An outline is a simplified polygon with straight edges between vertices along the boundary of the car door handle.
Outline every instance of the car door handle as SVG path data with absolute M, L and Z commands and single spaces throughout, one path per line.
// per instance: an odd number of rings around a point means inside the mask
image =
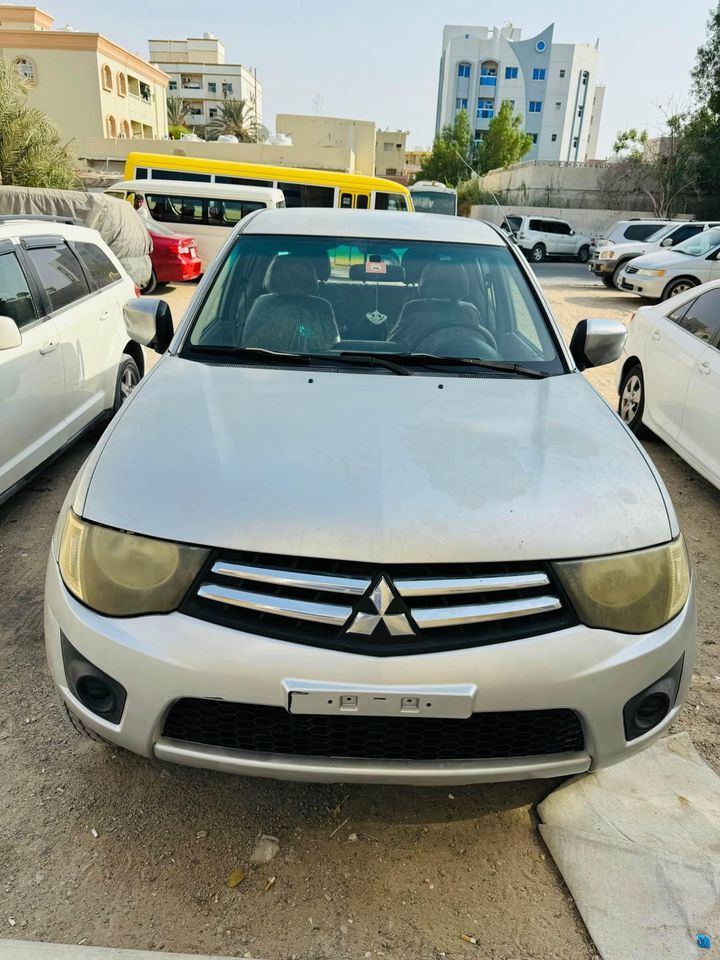
M 651 335 L 654 340 L 660 340 L 661 338 L 660 332 L 657 328 L 653 328 Z
M 59 344 L 59 340 L 49 340 L 39 348 L 39 354 L 44 355 L 51 353 L 57 348 Z
M 697 365 L 699 372 L 705 375 L 709 375 L 711 373 L 711 369 L 710 364 L 706 361 L 700 361 Z
M 102 321 L 109 319 L 111 316 L 111 311 L 107 310 L 104 311 L 99 314 L 99 319 Z

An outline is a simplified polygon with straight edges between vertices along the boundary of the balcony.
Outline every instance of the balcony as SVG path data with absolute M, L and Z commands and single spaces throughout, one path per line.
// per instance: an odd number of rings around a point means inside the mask
M 197 76 L 181 76 L 181 88 L 185 90 L 202 90 L 203 88 L 202 78 Z
M 479 80 L 479 85 L 482 86 L 493 86 L 493 87 L 497 85 L 497 77 L 489 75 L 482 75 Z

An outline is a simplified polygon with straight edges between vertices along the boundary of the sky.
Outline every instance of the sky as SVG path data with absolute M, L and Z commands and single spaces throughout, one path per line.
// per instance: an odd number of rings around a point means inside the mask
M 225 43 L 227 61 L 255 67 L 263 87 L 264 124 L 273 132 L 276 113 L 320 114 L 375 121 L 380 128 L 409 130 L 408 147 L 428 147 L 433 140 L 439 63 L 444 23 L 499 27 L 510 21 L 530 38 L 554 21 L 556 42 L 600 42 L 600 79 L 607 87 L 598 153 L 602 156 L 610 152 L 617 131 L 631 127 L 646 128 L 655 136 L 662 122 L 658 106 L 689 103 L 689 74 L 698 46 L 704 41 L 706 21 L 714 0 L 604 0 L 599 4 L 584 0 L 555 0 L 555 4 L 530 0 L 426 0 L 388 3 L 377 0 L 331 4 L 324 0 L 263 0 L 260 4 L 239 0 L 214 0 L 206 5 L 198 0 L 128 0 L 111 4 L 78 0 L 41 0 L 40 7 L 56 18 L 56 28 L 69 24 L 81 31 L 98 32 L 148 59 L 147 39 L 197 37 L 209 30 Z

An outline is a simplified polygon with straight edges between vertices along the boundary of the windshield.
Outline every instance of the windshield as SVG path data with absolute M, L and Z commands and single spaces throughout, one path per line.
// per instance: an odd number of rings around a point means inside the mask
M 204 302 L 182 350 L 183 356 L 203 359 L 203 352 L 263 350 L 277 353 L 339 359 L 341 354 L 444 358 L 520 364 L 542 370 L 544 374 L 565 372 L 556 343 L 528 281 L 507 247 L 497 246 L 343 238 L 239 235 Z
M 455 193 L 451 192 L 429 191 L 412 191 L 412 198 L 414 207 L 417 212 L 451 215 L 455 215 L 457 198 Z
M 674 252 L 696 257 L 704 256 L 720 245 L 720 227 L 716 227 L 698 233 L 672 248 Z

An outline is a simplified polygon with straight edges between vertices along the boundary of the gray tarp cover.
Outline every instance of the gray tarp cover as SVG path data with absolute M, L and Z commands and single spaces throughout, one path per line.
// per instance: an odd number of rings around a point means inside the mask
M 720 778 L 700 759 L 688 735 L 683 733 L 662 740 L 621 764 L 569 781 L 553 792 L 539 807 L 541 834 L 562 874 L 603 960 L 700 960 L 720 955 Z M 710 937 L 710 949 L 701 949 L 696 941 L 699 933 Z
M 4 186 L 0 186 L 0 215 L 37 214 L 76 218 L 83 225 L 97 230 L 137 285 L 142 288 L 147 284 L 151 274 L 150 249 L 150 238 L 142 220 L 127 201 L 101 194 L 50 189 Z

